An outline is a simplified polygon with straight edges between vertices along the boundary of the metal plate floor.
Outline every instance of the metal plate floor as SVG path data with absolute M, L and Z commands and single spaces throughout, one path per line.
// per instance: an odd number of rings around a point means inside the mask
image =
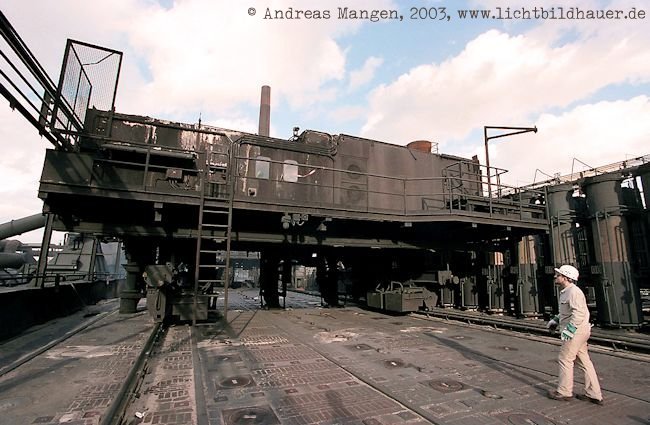
M 591 354 L 604 391 L 604 407 L 576 399 L 566 402 L 547 399 L 546 392 L 556 386 L 559 340 L 442 319 L 386 315 L 353 307 L 322 309 L 317 298 L 301 294 L 288 294 L 286 310 L 262 310 L 253 290 L 235 290 L 230 293 L 231 308 L 227 322 L 195 326 L 179 325 L 170 327 L 160 344 L 124 420 L 128 424 L 384 424 L 536 424 L 540 425 L 597 424 L 650 424 L 650 355 L 621 355 L 592 346 Z M 149 317 L 141 313 L 127 317 L 111 314 L 87 329 L 85 333 L 64 342 L 66 357 L 37 358 L 0 378 L 0 424 L 65 423 L 98 424 L 106 410 L 104 404 L 80 404 L 80 394 L 91 395 L 107 382 L 119 382 L 124 366 L 105 353 L 119 353 L 126 363 L 134 348 L 143 341 L 152 325 Z M 575 393 L 582 392 L 582 376 L 577 369 Z M 78 369 L 73 366 L 84 361 L 85 366 Z M 37 409 L 39 404 L 47 404 L 47 409 Z M 104 354 L 91 358 L 92 351 Z M 109 372 L 112 363 L 118 372 Z M 66 375 L 66 367 L 75 372 Z

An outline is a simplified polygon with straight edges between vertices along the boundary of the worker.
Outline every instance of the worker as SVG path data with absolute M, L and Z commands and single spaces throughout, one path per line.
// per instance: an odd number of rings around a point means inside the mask
M 563 265 L 559 268 L 555 268 L 554 283 L 560 288 L 559 305 L 559 315 L 555 316 L 548 322 L 547 327 L 552 330 L 559 326 L 562 343 L 558 358 L 559 368 L 559 380 L 557 389 L 549 392 L 548 397 L 555 400 L 568 401 L 573 398 L 573 387 L 574 361 L 585 374 L 585 393 L 576 395 L 576 398 L 599 405 L 603 405 L 603 400 L 600 385 L 592 362 L 589 355 L 587 342 L 591 332 L 590 316 L 585 297 L 581 289 L 576 286 L 580 272 L 572 265 Z

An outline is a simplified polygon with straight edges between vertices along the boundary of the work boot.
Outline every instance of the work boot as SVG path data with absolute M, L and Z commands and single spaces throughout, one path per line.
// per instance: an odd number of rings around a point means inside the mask
M 590 402 L 597 405 L 603 405 L 603 400 L 590 397 L 585 394 L 577 394 L 576 397 L 577 399 Z
M 548 398 L 561 401 L 568 401 L 572 400 L 573 397 L 568 396 L 564 396 L 558 393 L 558 392 L 554 390 L 548 392 Z

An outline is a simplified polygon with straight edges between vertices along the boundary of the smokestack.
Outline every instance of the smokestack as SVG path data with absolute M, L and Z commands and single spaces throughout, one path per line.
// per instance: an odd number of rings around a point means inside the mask
M 262 136 L 269 136 L 270 130 L 270 101 L 271 89 L 268 85 L 263 85 L 261 91 L 260 113 L 259 118 L 259 127 L 258 134 Z

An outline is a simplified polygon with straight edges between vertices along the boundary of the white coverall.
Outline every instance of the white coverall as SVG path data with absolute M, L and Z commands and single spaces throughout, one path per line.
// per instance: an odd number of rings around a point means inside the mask
M 573 385 L 574 363 L 585 373 L 585 395 L 593 399 L 602 400 L 602 394 L 597 375 L 589 355 L 587 342 L 590 336 L 591 328 L 589 321 L 590 316 L 584 293 L 574 283 L 560 291 L 559 310 L 559 330 L 564 329 L 568 323 L 572 323 L 577 329 L 573 338 L 563 342 L 558 358 L 559 368 L 559 379 L 557 391 L 561 396 L 573 397 Z

